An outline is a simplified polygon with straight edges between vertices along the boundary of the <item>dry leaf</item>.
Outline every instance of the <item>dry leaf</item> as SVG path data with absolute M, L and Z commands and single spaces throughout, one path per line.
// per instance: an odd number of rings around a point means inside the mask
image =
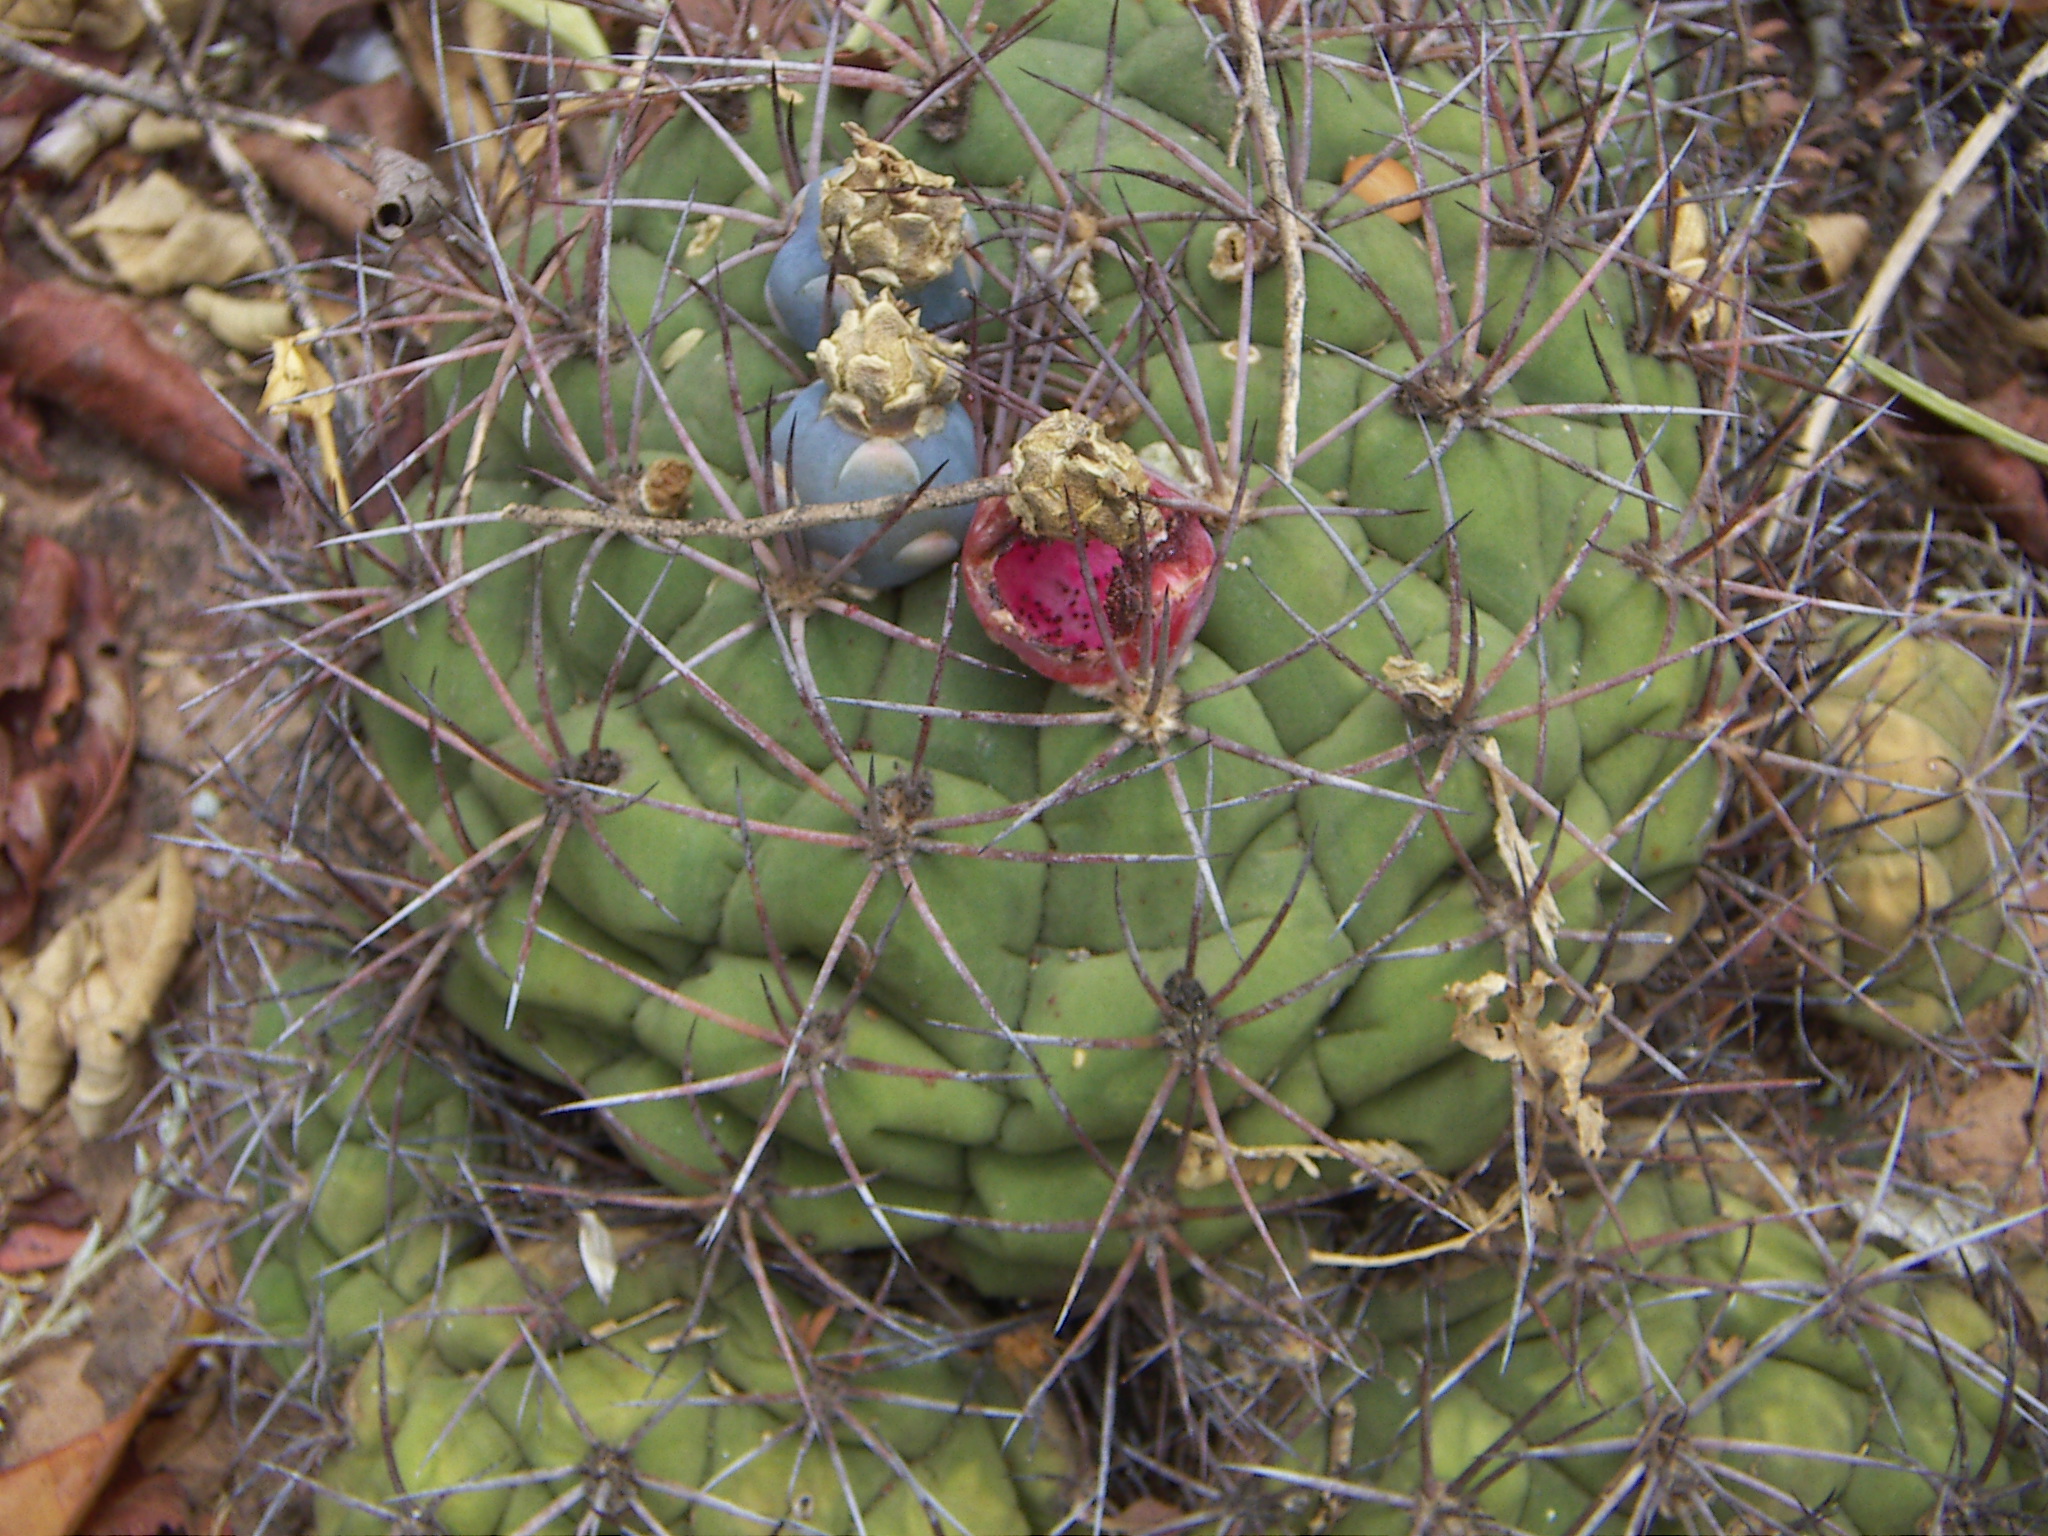
M 370 226 L 375 198 L 373 160 L 375 153 L 388 149 L 419 158 L 433 152 L 433 129 L 429 111 L 408 77 L 395 77 L 338 91 L 299 114 L 347 135 L 371 141 L 375 147 L 368 160 L 360 151 L 294 141 L 267 134 L 241 134 L 237 143 L 250 162 L 278 189 L 338 233 L 351 240 Z
M 49 1107 L 71 1077 L 69 1108 L 82 1139 L 95 1140 L 114 1129 L 139 1085 L 146 1031 L 191 939 L 196 911 L 194 889 L 178 849 L 167 847 L 103 905 L 72 920 L 33 958 L 0 974 L 0 1015 L 18 1103 L 32 1114 Z
M 1338 1151 L 1318 1143 L 1271 1144 L 1252 1147 L 1220 1144 L 1211 1133 L 1193 1129 L 1185 1134 L 1175 1177 L 1175 1186 L 1195 1192 L 1228 1183 L 1233 1163 L 1247 1186 L 1256 1188 L 1270 1183 L 1275 1191 L 1285 1190 L 1297 1171 L 1312 1179 L 1318 1176 L 1318 1163 L 1325 1160 L 1364 1164 L 1399 1178 L 1426 1172 L 1425 1166 L 1417 1155 L 1401 1143 L 1388 1140 L 1369 1141 L 1336 1139 Z M 1352 1183 L 1358 1183 L 1364 1176 L 1353 1164 Z
M 1714 260 L 1711 226 L 1701 205 L 1692 199 L 1683 183 L 1674 181 L 1671 189 L 1676 208 L 1671 217 L 1670 258 L 1671 277 L 1666 282 L 1666 306 L 1675 314 L 1686 314 L 1696 335 L 1727 335 L 1734 327 L 1735 273 L 1730 269 L 1720 277 L 1719 296 L 1710 301 L 1698 290 Z
M 332 418 L 335 407 L 334 380 L 328 369 L 308 349 L 320 332 L 308 331 L 276 340 L 271 367 L 258 408 L 267 414 L 303 419 L 312 426 L 324 473 L 328 477 L 337 508 L 347 517 L 351 504 Z
M 1863 214 L 1843 212 L 1810 214 L 1802 220 L 1803 231 L 1825 282 L 1831 287 L 1845 280 L 1870 241 L 1871 229 L 1869 220 Z
M 1476 754 L 1488 774 L 1495 813 L 1494 843 L 1517 893 L 1527 907 L 1527 919 L 1545 955 L 1553 964 L 1557 964 L 1556 935 L 1562 924 L 1562 912 L 1544 880 L 1534 846 L 1521 831 L 1513 807 L 1504 762 L 1497 742 L 1489 736 L 1480 741 Z
M 191 1502 L 181 1481 L 168 1472 L 156 1471 L 133 1475 L 132 1463 L 89 1512 L 82 1529 L 100 1536 L 180 1536 L 194 1529 L 195 1522 Z
M 190 1362 L 194 1346 L 185 1343 L 144 1384 L 124 1411 L 94 1430 L 30 1460 L 0 1472 L 0 1510 L 5 1510 L 8 1536 L 71 1536 L 87 1528 L 86 1520 L 124 1458 L 137 1427 Z M 202 1317 L 189 1330 L 195 1334 L 212 1325 L 212 1319 Z
M 25 1221 L 11 1227 L 0 1242 L 0 1274 L 11 1276 L 62 1268 L 87 1240 L 87 1231 L 61 1227 L 38 1221 Z
M 1548 1078 L 1556 1079 L 1561 1111 L 1573 1126 L 1580 1153 L 1592 1158 L 1604 1152 L 1606 1117 L 1599 1104 L 1581 1093 L 1591 1059 L 1591 1040 L 1608 1011 L 1609 995 L 1604 987 L 1594 989 L 1600 1005 L 1591 1017 L 1576 1025 L 1546 1023 L 1540 1018 L 1544 997 L 1556 981 L 1540 970 L 1518 985 L 1500 972 L 1490 972 L 1472 981 L 1450 984 L 1444 992 L 1458 1012 L 1453 1028 L 1453 1041 L 1488 1060 L 1505 1063 L 1520 1061 L 1540 1095 Z M 1497 1022 L 1488 1016 L 1493 1001 L 1506 998 L 1506 1018 Z
M 205 285 L 195 285 L 187 289 L 180 300 L 184 308 L 202 322 L 215 337 L 231 349 L 246 353 L 259 353 L 271 349 L 279 339 L 296 333 L 298 326 L 289 303 L 282 299 L 226 294 Z
M 1388 659 L 1381 668 L 1382 676 L 1398 697 L 1412 702 L 1425 714 L 1437 719 L 1449 719 L 1463 696 L 1465 684 L 1461 677 L 1441 674 L 1430 662 L 1396 655 Z
M 92 236 L 108 264 L 125 287 L 145 296 L 162 294 L 197 283 L 219 285 L 262 270 L 271 264 L 269 252 L 254 224 L 245 215 L 212 209 L 167 171 L 158 170 L 140 182 L 130 184 L 101 207 L 69 227 L 72 237 Z
M 13 375 L 22 393 L 53 403 L 126 440 L 173 471 L 221 495 L 244 501 L 261 499 L 268 451 L 183 359 L 159 347 L 122 302 L 63 281 L 21 281 L 0 266 L 0 375 Z

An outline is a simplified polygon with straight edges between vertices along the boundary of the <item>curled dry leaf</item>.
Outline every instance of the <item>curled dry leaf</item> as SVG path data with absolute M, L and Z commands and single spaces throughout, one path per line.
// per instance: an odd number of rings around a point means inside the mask
M 190 363 L 158 346 L 123 303 L 62 280 L 28 281 L 0 270 L 0 375 L 11 376 L 22 393 L 52 404 L 116 433 L 156 461 L 219 495 L 243 501 L 261 500 L 272 484 L 269 451 L 209 389 Z
M 1545 1023 L 1540 1016 L 1545 996 L 1556 981 L 1539 969 L 1521 984 L 1496 971 L 1469 982 L 1452 984 L 1445 992 L 1457 1010 L 1452 1036 L 1457 1044 L 1493 1062 L 1520 1062 L 1539 1095 L 1547 1078 L 1556 1080 L 1560 1110 L 1572 1125 L 1579 1150 L 1588 1157 L 1600 1156 L 1605 1146 L 1606 1115 L 1600 1105 L 1582 1092 L 1591 1061 L 1591 1040 L 1607 1010 L 1605 989 L 1595 989 L 1602 1005 L 1594 1016 L 1576 1024 Z M 1505 997 L 1507 1018 L 1497 1021 L 1488 1016 L 1493 1001 Z
M 114 1130 L 140 1083 L 145 1033 L 192 937 L 197 905 L 191 880 L 178 850 L 167 847 L 106 903 L 68 923 L 35 957 L 0 974 L 0 1001 L 9 1013 L 6 1044 L 18 1103 L 34 1114 L 51 1105 L 70 1077 L 69 1111 L 82 1139 L 93 1140 Z
M 137 293 L 152 297 L 197 283 L 219 285 L 261 270 L 270 264 L 269 250 L 248 216 L 211 208 L 172 174 L 162 169 L 123 188 L 98 209 L 69 226 L 73 238 L 92 237 L 120 283 Z
M 132 685 L 112 590 L 98 561 L 80 559 L 55 540 L 37 535 L 24 547 L 20 579 L 0 637 L 0 943 L 10 942 L 29 927 L 41 891 L 98 827 L 124 791 L 135 740 Z
M 271 135 L 251 133 L 240 136 L 238 145 L 256 168 L 287 197 L 339 234 L 352 238 L 369 228 L 377 199 L 371 159 L 354 150 L 295 142 Z M 432 119 L 409 78 L 395 77 L 338 91 L 302 113 L 305 118 L 371 142 L 379 152 L 387 149 L 420 159 L 432 151 Z

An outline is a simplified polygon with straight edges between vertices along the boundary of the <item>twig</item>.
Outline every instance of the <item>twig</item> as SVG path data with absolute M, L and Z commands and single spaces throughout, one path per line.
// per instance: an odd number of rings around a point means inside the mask
M 117 286 L 117 278 L 95 265 L 64 235 L 35 196 L 25 188 L 16 188 L 14 206 L 45 249 L 77 279 L 93 286 L 104 288 Z
M 88 94 L 117 97 L 168 117 L 190 118 L 196 115 L 191 105 L 174 92 L 141 85 L 104 70 L 73 62 L 0 29 L 0 58 L 61 80 Z M 220 122 L 269 133 L 301 143 L 330 143 L 346 147 L 367 148 L 370 142 L 359 135 L 338 131 L 314 122 L 218 103 L 212 109 Z
M 1263 179 L 1277 212 L 1285 286 L 1285 305 L 1280 412 L 1274 470 L 1282 483 L 1292 480 L 1298 439 L 1305 315 L 1305 280 L 1300 222 L 1287 172 L 1286 157 L 1268 87 L 1256 7 L 1252 0 L 1231 0 L 1232 15 L 1240 46 L 1241 74 L 1247 109 L 1257 135 Z
M 1784 494 L 1787 505 L 1811 485 L 1814 465 L 1830 431 L 1844 395 L 1882 319 L 1948 207 L 2023 106 L 2028 88 L 2048 75 L 2048 44 L 2044 44 L 2031 58 L 2002 101 L 1977 124 L 1935 184 L 1927 192 L 1895 244 L 1887 254 L 1849 326 L 1847 347 L 1822 386 L 1821 393 L 1801 432 L 1792 462 L 1795 478 Z
M 1014 484 L 1008 476 L 998 475 L 932 488 L 913 498 L 895 495 L 842 503 L 805 505 L 743 521 L 723 517 L 683 520 L 636 515 L 599 508 L 563 508 L 514 504 L 501 508 L 498 515 L 537 526 L 613 532 L 667 540 L 701 537 L 765 538 L 807 529 L 861 521 L 881 521 L 900 513 L 967 504 L 987 497 L 1008 495 Z

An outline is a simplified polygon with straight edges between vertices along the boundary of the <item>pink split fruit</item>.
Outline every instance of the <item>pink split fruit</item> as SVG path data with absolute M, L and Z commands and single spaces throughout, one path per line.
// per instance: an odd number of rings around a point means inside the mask
M 1175 670 L 1210 607 L 1216 558 L 1214 543 L 1195 513 L 1164 508 L 1163 529 L 1128 552 L 1100 539 L 1034 538 L 1024 533 L 1005 496 L 979 502 L 962 551 L 961 565 L 969 602 L 989 636 L 1044 676 L 1084 692 L 1111 692 L 1122 678 L 1140 681 Z M 1163 502 L 1179 501 L 1186 494 L 1155 480 L 1150 489 Z

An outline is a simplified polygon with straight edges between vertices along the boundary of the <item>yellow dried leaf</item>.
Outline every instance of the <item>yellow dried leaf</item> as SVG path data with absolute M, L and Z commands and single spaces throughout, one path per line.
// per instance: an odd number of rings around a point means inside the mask
M 1809 214 L 1802 222 L 1802 228 L 1825 282 L 1831 286 L 1844 281 L 1869 243 L 1871 235 L 1870 221 L 1858 213 L 1838 212 Z
M 1458 1012 L 1452 1031 L 1454 1042 L 1495 1063 L 1520 1062 L 1540 1096 L 1547 1080 L 1555 1079 L 1561 1112 L 1572 1125 L 1580 1151 L 1591 1158 L 1604 1152 L 1606 1117 L 1598 1103 L 1582 1094 L 1591 1060 L 1591 1041 L 1609 1010 L 1610 993 L 1596 987 L 1597 1006 L 1592 1016 L 1574 1025 L 1544 1023 L 1540 1017 L 1544 998 L 1556 981 L 1538 969 L 1525 982 L 1515 983 L 1502 973 L 1492 971 L 1472 981 L 1448 985 L 1444 993 Z M 1497 1021 L 1489 1016 L 1493 1001 L 1506 997 L 1506 1017 Z
M 17 965 L 0 977 L 0 1032 L 13 1070 L 16 1100 L 32 1114 L 49 1107 L 70 1078 L 69 1109 L 81 1138 L 93 1140 L 116 1128 L 139 1083 L 146 1031 L 192 937 L 196 908 L 193 885 L 177 848 L 166 848 L 104 904 L 68 922 L 34 959 Z
M 124 188 L 101 207 L 71 225 L 68 232 L 76 238 L 92 237 L 122 285 L 139 294 L 156 296 L 198 283 L 219 286 L 270 266 L 270 254 L 254 224 L 244 215 L 211 209 L 169 172 L 159 170 Z
M 1496 815 L 1494 827 L 1494 842 L 1518 894 L 1528 906 L 1528 921 L 1546 958 L 1557 964 L 1556 934 L 1563 921 L 1561 912 L 1543 877 L 1535 849 L 1521 830 L 1515 816 L 1504 762 L 1497 742 L 1491 737 L 1481 739 L 1476 754 L 1487 772 Z
M 259 410 L 266 414 L 302 419 L 311 424 L 324 471 L 330 482 L 337 507 L 347 521 L 354 522 L 332 418 L 335 407 L 334 381 L 330 372 L 308 349 L 318 331 L 306 331 L 276 340 L 271 366 L 259 404 Z
M 1284 1190 L 1298 1171 L 1313 1179 L 1318 1176 L 1318 1163 L 1324 1160 L 1355 1161 L 1396 1177 L 1420 1176 L 1432 1179 L 1421 1159 L 1409 1148 L 1393 1140 L 1336 1140 L 1337 1150 L 1319 1143 L 1291 1143 L 1246 1147 L 1221 1143 L 1208 1131 L 1186 1131 L 1175 1176 L 1176 1187 L 1196 1192 L 1228 1183 L 1233 1163 L 1247 1186 L 1256 1188 L 1270 1183 L 1276 1191 Z M 1354 1167 L 1353 1183 L 1363 1177 Z

